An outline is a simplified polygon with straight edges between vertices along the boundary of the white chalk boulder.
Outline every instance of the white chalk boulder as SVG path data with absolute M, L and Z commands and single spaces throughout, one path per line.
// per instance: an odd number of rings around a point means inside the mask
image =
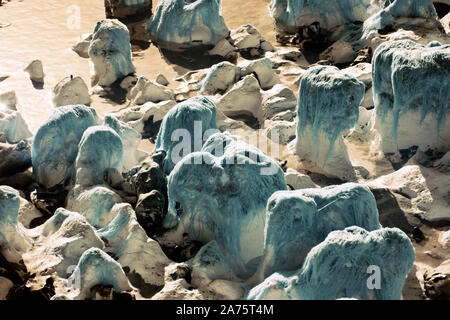
M 154 81 L 148 79 L 144 76 L 140 76 L 137 81 L 136 85 L 131 89 L 128 95 L 128 99 L 132 101 L 132 104 L 139 105 L 145 104 L 147 102 L 152 102 L 157 103 L 163 101 L 170 100 L 174 100 L 174 95 L 173 91 L 165 86 L 158 83 Z
M 105 19 L 98 22 L 95 26 L 91 43 L 88 52 L 90 58 L 92 63 L 92 85 L 98 84 L 101 86 L 109 86 L 118 80 L 120 80 L 136 71 L 132 63 L 132 57 L 129 32 L 126 26 L 118 20 L 114 19 Z
M 365 89 L 364 84 L 355 78 L 342 72 L 335 67 L 325 66 L 316 66 L 308 69 L 300 83 L 297 115 L 298 121 L 297 129 L 296 152 L 300 157 L 311 161 L 328 173 L 347 181 L 355 179 L 355 174 L 346 149 L 343 138 L 343 133 L 356 125 L 359 115 L 359 106 L 364 97 Z
M 257 119 L 261 125 L 263 121 L 263 115 L 261 107 L 262 99 L 261 90 L 257 79 L 252 75 L 248 75 L 232 86 L 230 90 L 217 101 L 217 106 L 226 116 L 233 117 L 241 115 L 250 115 Z

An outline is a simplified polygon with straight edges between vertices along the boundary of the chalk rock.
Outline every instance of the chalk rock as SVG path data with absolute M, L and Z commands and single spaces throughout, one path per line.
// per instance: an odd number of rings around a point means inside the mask
M 52 217 L 39 227 L 37 228 L 41 233 L 35 241 L 33 248 L 24 255 L 24 261 L 28 270 L 43 275 L 47 275 L 56 272 L 60 278 L 68 278 L 82 255 L 87 249 L 94 248 L 104 249 L 104 242 L 99 238 L 94 229 L 88 222 L 84 216 L 74 212 L 59 208 Z
M 79 76 L 73 77 L 72 75 L 61 80 L 55 87 L 53 91 L 54 96 L 53 101 L 54 105 L 57 107 L 68 105 L 75 105 L 79 104 L 84 105 L 90 105 L 91 101 L 88 88 L 83 79 Z
M 418 18 L 436 20 L 438 17 L 432 0 L 391 0 L 385 1 L 381 9 L 364 21 L 363 29 L 366 34 L 372 30 L 379 30 L 392 25 L 400 18 Z
M 359 63 L 357 64 L 349 67 L 342 70 L 342 72 L 346 73 L 356 78 L 365 84 L 366 88 L 366 89 L 372 87 L 372 65 L 369 63 Z
M 73 273 L 68 280 L 72 284 L 79 285 L 79 290 L 74 291 L 73 299 L 82 300 L 90 297 L 90 289 L 97 285 L 112 285 L 116 292 L 129 291 L 133 290 L 120 264 L 100 249 L 96 248 L 90 248 L 83 253 Z
M 296 33 L 300 27 L 306 27 L 315 23 L 319 24 L 321 29 L 329 31 L 338 26 L 353 22 L 363 22 L 373 13 L 381 9 L 377 5 L 382 1 L 360 0 L 356 1 L 350 0 L 335 1 L 319 0 L 301 1 L 303 0 L 272 0 L 269 6 L 271 16 L 275 19 L 275 24 L 278 31 L 289 33 Z
M 428 46 L 426 47 L 409 40 L 400 40 L 384 43 L 378 47 L 374 54 L 373 63 L 373 87 L 376 116 L 375 128 L 380 136 L 380 147 L 383 152 L 398 154 L 400 150 L 416 146 L 422 151 L 433 149 L 447 151 L 450 147 L 450 105 L 449 101 L 450 83 L 449 79 L 450 71 L 450 45 Z
M 198 288 L 207 287 L 215 280 L 219 279 L 233 281 L 238 281 L 237 277 L 234 275 L 232 267 L 221 251 L 216 241 L 213 240 L 201 248 L 200 250 L 193 259 L 189 261 L 192 270 L 191 275 L 191 284 Z
M 128 75 L 130 76 L 126 76 L 120 83 L 120 88 L 127 91 L 128 92 L 136 85 L 138 78 L 134 75 Z
M 450 229 L 445 232 L 442 233 L 439 239 L 439 243 L 444 247 L 446 248 L 450 248 Z
M 27 251 L 31 246 L 31 239 L 27 236 L 23 227 L 18 220 L 18 214 L 20 206 L 20 196 L 18 191 L 8 186 L 0 186 L 0 212 L 2 213 L 0 217 L 0 246 L 2 253 L 7 260 L 11 262 L 19 262 L 21 254 Z M 8 255 L 12 255 L 10 260 L 8 256 Z M 10 254 L 6 251 L 11 251 Z
M 1 104 L 0 110 L 1 110 L 5 107 L 10 110 L 16 110 L 17 99 L 15 91 L 6 91 L 8 92 L 1 93 L 0 96 L 0 106 Z
M 84 133 L 79 144 L 79 149 L 75 164 L 76 168 L 76 183 L 85 187 L 89 186 L 98 185 L 105 183 L 112 186 L 115 186 L 122 182 L 123 154 L 124 149 L 122 141 L 118 134 L 111 128 L 104 126 L 91 126 Z
M 135 69 L 132 63 L 132 59 L 129 31 L 124 24 L 115 19 L 105 19 L 98 22 L 94 29 L 92 40 L 88 53 L 93 65 L 92 72 L 92 80 L 93 85 L 108 86 L 121 79 L 135 72 Z
M 320 189 L 307 189 L 292 191 L 280 191 L 273 194 L 267 202 L 267 217 L 265 235 L 264 253 L 257 275 L 259 282 L 276 271 L 291 271 L 299 269 L 302 265 L 309 251 L 315 246 L 324 240 L 331 231 L 344 229 L 351 226 L 357 226 L 369 231 L 381 228 L 378 218 L 378 212 L 375 199 L 370 190 L 364 186 L 350 183 L 345 185 L 327 187 Z
M 7 109 L 2 109 L 0 106 L 0 133 L 4 132 L 7 142 L 14 144 L 18 143 L 22 140 L 32 137 L 32 134 L 28 128 L 28 126 L 20 112 Z
M 339 40 L 334 43 L 329 47 L 320 55 L 320 59 L 329 61 L 332 65 L 338 64 L 342 64 L 352 62 L 357 57 L 357 53 L 354 49 L 350 43 L 343 41 Z
M 10 290 L 14 287 L 14 283 L 10 280 L 4 277 L 0 277 L 0 300 L 6 300 L 8 294 Z
M 268 58 L 264 58 L 256 60 L 243 62 L 240 66 L 241 70 L 241 77 L 251 74 L 255 73 L 262 89 L 267 90 L 272 88 L 275 84 L 279 83 L 279 78 L 274 69 L 272 69 L 272 61 Z
M 424 284 L 425 292 L 426 296 L 432 299 L 441 300 L 446 300 L 450 299 L 450 260 L 445 260 L 441 265 L 436 268 L 431 270 L 427 270 L 424 274 Z
M 243 129 L 248 129 L 248 126 L 242 121 L 232 119 L 226 116 L 225 115 L 222 111 L 218 110 L 217 111 L 217 124 L 219 128 L 220 132 L 224 132 L 228 130 Z
M 372 131 L 373 123 L 374 119 L 373 114 L 374 116 L 374 110 L 367 110 L 367 109 L 363 107 L 359 107 L 359 116 L 357 124 L 355 125 L 354 132 L 355 132 L 362 135 L 369 135 Z
M 232 56 L 236 49 L 227 39 L 222 39 L 216 44 L 214 48 L 207 52 L 211 55 L 214 56 L 214 55 L 221 56 L 225 58 L 233 57 Z
M 131 40 L 142 41 L 148 41 L 149 39 L 146 33 L 146 26 L 152 14 L 152 0 L 135 0 L 131 1 L 111 0 L 105 0 L 105 14 L 107 19 L 117 19 L 126 25 L 130 33 Z
M 164 173 L 169 174 L 173 168 L 183 157 L 192 152 L 201 150 L 204 141 L 213 133 L 218 131 L 216 121 L 216 107 L 211 99 L 203 96 L 197 96 L 178 104 L 167 113 L 162 122 L 155 146 L 155 150 L 163 150 L 167 153 L 163 163 Z
M 167 181 L 163 169 L 160 164 L 166 157 L 165 151 L 155 151 L 152 156 L 146 158 L 142 163 L 135 174 L 130 178 L 131 183 L 135 188 L 137 195 L 146 194 L 154 190 L 158 190 L 164 194 L 166 193 L 166 187 Z M 160 159 L 155 159 L 157 157 Z
M 248 75 L 238 82 L 224 95 L 217 101 L 217 106 L 226 116 L 231 117 L 242 115 L 250 115 L 257 119 L 260 124 L 263 122 L 263 116 L 261 106 L 262 100 L 262 96 L 259 84 L 256 78 L 252 75 Z
M 274 54 L 273 58 L 271 57 L 273 59 L 278 56 L 283 60 L 291 61 L 296 62 L 300 60 L 303 56 L 303 55 L 299 49 L 300 48 L 292 48 L 284 47 L 286 48 L 281 48 Z
M 234 282 L 226 280 L 219 279 L 212 282 L 207 286 L 209 290 L 213 291 L 214 295 L 219 297 L 217 299 L 230 300 L 239 300 L 244 297 L 244 293 L 243 285 L 238 282 Z
M 295 111 L 297 104 L 297 99 L 295 95 L 292 90 L 285 86 L 280 84 L 276 84 L 273 88 L 263 93 L 263 101 L 262 106 L 264 114 L 264 119 L 271 119 L 276 115 L 280 113 L 284 112 L 288 110 Z
M 75 52 L 81 57 L 84 58 L 89 58 L 89 52 L 88 54 L 89 49 L 92 39 L 92 34 L 88 34 L 82 36 L 80 41 L 73 46 L 72 49 Z
M 153 237 L 153 234 L 158 232 L 158 230 L 162 225 L 165 213 L 164 211 L 166 202 L 165 196 L 158 190 L 153 190 L 147 193 L 139 194 L 138 200 L 136 206 L 136 212 L 137 218 L 140 224 L 149 235 Z
M 205 143 L 201 152 L 192 153 L 181 160 L 176 166 L 168 178 L 169 209 L 164 222 L 165 228 L 174 228 L 175 240 L 181 243 L 183 234 L 187 233 L 190 239 L 206 243 L 212 240 L 216 240 L 219 246 L 224 249 L 224 254 L 229 260 L 236 275 L 244 278 L 250 276 L 254 271 L 253 259 L 261 256 L 263 247 L 266 202 L 272 193 L 278 190 L 286 190 L 286 184 L 282 170 L 276 162 L 254 147 L 225 134 L 218 133 L 211 136 Z
M 294 140 L 296 136 L 296 123 L 287 121 L 271 121 L 269 120 L 264 123 L 266 128 L 263 133 L 274 142 L 279 144 L 286 145 L 290 142 Z
M 135 166 L 139 164 L 138 158 L 139 156 L 138 148 L 141 141 L 141 134 L 139 133 L 127 124 L 119 120 L 115 117 L 111 115 L 106 115 L 104 119 L 104 125 L 109 127 L 113 129 L 119 136 L 122 141 L 123 147 L 123 167 L 126 169 L 130 169 Z
M 261 49 L 265 52 L 275 52 L 276 50 L 274 46 L 267 40 L 263 40 L 261 43 Z
M 186 278 L 189 280 L 190 273 L 191 271 L 189 266 L 185 263 L 173 263 L 165 267 L 164 274 L 164 281 L 165 283 L 164 288 L 151 298 L 154 300 L 199 300 L 206 300 L 203 294 L 200 290 L 193 288 L 191 284 L 187 282 Z
M 295 273 L 275 273 L 250 291 L 247 298 L 251 300 L 272 299 L 313 300 L 331 300 L 348 297 L 367 300 L 400 300 L 403 286 L 415 259 L 414 247 L 407 235 L 398 229 L 385 228 L 369 232 L 359 227 L 354 226 L 341 231 L 332 231 L 323 242 L 313 248 L 309 253 L 302 268 Z
M 158 243 L 147 236 L 146 233 L 138 223 L 134 219 L 129 228 L 129 233 L 122 243 L 122 244 L 117 253 L 119 263 L 125 268 L 129 269 L 127 273 L 141 278 L 145 284 L 160 287 L 164 286 L 164 270 L 171 262 L 166 256 Z
M 440 21 L 444 28 L 447 34 L 448 33 L 450 32 L 450 12 L 445 16 L 444 16 Z
M 202 83 L 201 92 L 205 94 L 212 95 L 225 92 L 239 79 L 240 69 L 235 65 L 229 62 L 224 61 L 220 63 L 213 66 L 209 69 L 208 73 Z
M 319 229 L 323 230 L 320 236 L 324 237 L 331 231 L 339 229 L 343 229 L 349 224 L 357 225 L 369 231 L 377 229 L 381 227 L 378 221 L 378 212 L 375 199 L 369 188 L 360 184 L 352 183 L 347 183 L 341 185 L 299 190 L 298 192 L 307 197 L 314 199 L 318 206 L 318 209 L 323 220 L 319 225 Z
M 445 153 L 445 154 L 442 158 L 436 161 L 435 166 L 436 167 L 444 172 L 449 172 L 450 170 L 450 151 L 449 151 Z
M 178 279 L 173 281 L 166 281 L 164 288 L 152 297 L 152 300 L 180 300 L 207 300 L 203 293 L 196 289 L 193 289 L 191 285 L 184 279 Z
M 39 60 L 34 60 L 23 70 L 28 73 L 31 80 L 36 83 L 40 84 L 44 83 L 44 74 L 42 62 Z
M 15 145 L 0 143 L 0 177 L 10 176 L 17 173 L 22 172 L 31 167 L 31 146 L 26 140 L 22 140 L 22 141 Z
M 187 1 L 183 0 L 163 0 L 158 2 L 155 12 L 146 28 L 152 41 L 156 42 L 159 46 L 167 48 L 171 50 L 185 50 L 201 46 L 211 47 L 229 35 L 229 31 L 221 14 L 221 0 L 191 0 Z
M 128 236 L 133 225 L 137 223 L 136 220 L 136 216 L 134 211 L 130 204 L 126 203 L 117 203 L 112 206 L 109 216 L 114 218 L 105 226 L 97 230 L 97 233 L 105 243 L 108 249 L 108 252 L 115 254 L 118 252 L 123 242 Z
M 172 90 L 163 85 L 161 85 L 156 82 L 149 80 L 144 76 L 140 76 L 137 81 L 136 85 L 132 88 L 127 98 L 132 101 L 133 104 L 141 105 L 147 102 L 152 102 L 156 103 L 161 101 L 170 100 L 174 100 L 174 94 Z
M 289 167 L 285 173 L 286 184 L 292 187 L 296 190 L 301 189 L 313 188 L 317 188 L 318 187 L 311 179 L 308 175 L 302 174 L 295 170 L 290 168 Z
M 47 188 L 73 183 L 75 176 L 75 162 L 78 152 L 78 145 L 85 130 L 89 127 L 97 125 L 99 120 L 95 110 L 92 108 L 80 105 L 74 106 L 65 106 L 55 109 L 48 119 L 38 130 L 33 140 L 31 156 L 32 156 L 33 172 L 35 178 L 38 183 Z
M 147 236 L 146 233 L 136 220 L 136 215 L 129 203 L 118 203 L 113 206 L 111 210 L 111 216 L 115 216 L 111 222 L 97 231 L 98 235 L 104 240 L 107 246 L 108 252 L 112 252 L 118 259 L 118 261 L 131 279 L 142 279 L 144 283 L 138 283 L 137 287 L 144 285 L 150 285 L 160 287 L 164 286 L 164 269 L 170 262 L 161 249 L 158 243 Z
M 343 68 L 342 72 L 346 73 L 356 78 L 360 81 L 364 83 L 366 90 L 365 94 L 364 99 L 360 106 L 369 109 L 373 109 L 374 105 L 372 85 L 373 87 L 372 78 L 372 65 L 369 63 L 360 63 L 344 69 Z M 360 114 L 361 117 L 361 111 Z
M 450 190 L 450 175 L 437 173 L 434 170 L 425 168 L 421 166 L 409 164 L 405 166 L 393 173 L 380 177 L 373 181 L 370 181 L 367 185 L 372 188 L 387 188 L 395 192 L 403 195 L 407 205 L 402 210 L 410 214 L 417 215 L 428 221 L 446 221 L 450 220 L 450 216 L 448 208 L 450 204 L 448 197 Z
M 365 88 L 364 84 L 355 78 L 344 73 L 335 67 L 323 66 L 309 68 L 302 79 L 299 88 L 298 117 L 296 152 L 300 157 L 310 160 L 328 173 L 344 180 L 354 180 L 354 171 L 347 152 L 342 135 L 345 131 L 354 127 L 358 120 L 359 112 L 358 108 L 364 96 Z
M 280 113 L 274 116 L 271 120 L 276 121 L 287 121 L 292 122 L 295 120 L 296 116 L 296 111 L 292 111 L 288 110 Z
M 67 203 L 66 208 L 71 211 L 77 212 L 86 217 L 87 221 L 96 229 L 104 228 L 106 226 L 117 216 L 117 208 L 113 211 L 113 207 L 117 204 L 123 203 L 122 198 L 114 191 L 106 186 L 96 186 L 85 188 L 76 185 L 69 193 L 67 197 Z

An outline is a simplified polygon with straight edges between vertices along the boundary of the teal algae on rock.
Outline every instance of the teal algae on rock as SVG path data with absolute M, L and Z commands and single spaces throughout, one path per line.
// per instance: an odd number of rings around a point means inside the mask
M 135 69 L 132 63 L 132 56 L 129 31 L 125 25 L 116 19 L 105 19 L 98 22 L 95 26 L 91 43 L 88 52 L 93 64 L 94 79 L 93 83 L 103 86 L 108 86 L 121 79 L 135 72 Z
M 291 191 L 278 191 L 271 196 L 267 203 L 267 216 L 265 234 L 264 253 L 255 280 L 261 281 L 266 277 L 277 271 L 293 271 L 301 267 L 305 258 L 312 248 L 324 240 L 330 232 L 353 226 L 358 226 L 367 230 L 372 231 L 381 228 L 376 201 L 370 190 L 365 186 L 353 183 L 314 189 L 306 189 Z
M 354 298 L 364 300 L 397 300 L 401 299 L 402 290 L 407 276 L 413 264 L 415 257 L 414 247 L 406 234 L 397 228 L 386 228 L 375 230 L 370 232 L 359 227 L 354 226 L 341 230 L 331 232 L 324 241 L 313 248 L 309 253 L 301 269 L 295 272 L 278 272 L 269 277 L 264 282 L 251 289 L 246 298 L 252 300 L 275 299 L 312 300 L 332 300 L 344 298 Z
M 399 40 L 382 43 L 374 53 L 373 62 L 373 85 L 374 101 L 376 109 L 376 122 L 375 127 L 381 135 L 381 145 L 384 152 L 390 153 L 416 146 L 425 151 L 429 149 L 441 149 L 445 152 L 450 146 L 450 130 L 448 126 L 450 106 L 450 45 L 441 45 L 435 41 L 426 46 L 414 42 L 410 40 Z
M 188 154 L 195 151 L 200 151 L 207 138 L 214 133 L 218 132 L 216 120 L 216 107 L 214 103 L 210 98 L 203 96 L 197 96 L 180 103 L 173 107 L 165 116 L 162 122 L 156 141 L 155 150 L 164 150 L 166 154 L 163 164 L 163 168 L 166 174 L 170 174 L 175 164 Z
M 160 0 L 152 17 L 148 25 L 147 30 L 153 40 L 161 46 L 176 50 L 181 49 L 188 49 L 195 46 L 213 46 L 229 35 L 229 31 L 221 14 L 221 0 Z
M 104 126 L 91 126 L 84 132 L 79 144 L 79 149 L 76 161 L 76 183 L 85 186 L 99 185 L 106 183 L 113 186 L 120 182 L 123 165 L 123 159 L 124 147 L 121 139 L 117 133 L 111 128 Z

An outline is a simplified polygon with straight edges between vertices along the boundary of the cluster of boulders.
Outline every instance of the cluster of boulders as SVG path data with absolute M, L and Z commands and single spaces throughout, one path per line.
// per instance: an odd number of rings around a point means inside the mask
M 98 22 L 93 33 L 73 49 L 92 60 L 93 85 L 124 90 L 129 107 L 101 118 L 91 106 L 91 93 L 82 78 L 70 75 L 54 87 L 54 111 L 33 136 L 17 109 L 14 91 L 0 95 L 0 178 L 32 168 L 34 183 L 21 191 L 0 185 L 0 262 L 20 266 L 44 284 L 45 295 L 52 299 L 112 299 L 121 298 L 184 299 L 400 299 L 406 278 L 411 272 L 416 255 L 412 241 L 424 241 L 425 235 L 411 223 L 416 216 L 431 223 L 448 221 L 450 157 L 448 153 L 450 136 L 448 129 L 450 54 L 448 46 L 435 41 L 425 46 L 409 40 L 387 41 L 374 50 L 373 60 L 341 69 L 323 64 L 300 68 L 305 58 L 299 50 L 278 51 L 250 24 L 229 32 L 220 13 L 221 0 L 160 0 L 154 15 L 150 17 L 151 1 L 142 0 L 129 7 L 121 2 L 107 1 L 107 19 Z M 359 28 L 358 41 L 372 39 L 390 27 L 405 26 L 402 18 L 437 19 L 432 1 L 307 1 L 272 0 L 270 9 L 279 31 L 299 34 L 305 39 L 320 35 L 349 38 L 347 26 Z M 173 88 L 163 74 L 154 79 L 136 75 L 132 60 L 130 30 L 135 38 L 146 21 L 149 37 L 162 48 L 173 50 L 199 49 L 228 60 L 180 77 L 181 88 Z M 410 161 L 400 165 L 400 169 L 367 181 L 372 175 L 352 163 L 348 141 L 359 139 L 384 155 Z M 297 171 L 232 133 L 249 126 L 259 129 L 271 140 L 287 147 L 288 156 L 316 171 Z M 448 262 L 423 274 L 423 291 L 428 298 L 448 298 Z M 344 65 L 355 59 L 356 42 L 336 42 L 320 56 L 332 64 Z M 16 295 L 13 280 L 0 273 L 0 298 Z M 34 60 L 26 70 L 35 84 L 44 82 L 42 63 Z M 286 66 L 300 71 L 296 83 L 283 84 L 280 74 Z M 156 145 L 151 156 L 137 150 L 142 139 L 150 139 Z M 43 205 L 42 194 L 58 196 L 53 208 Z M 449 247 L 449 231 L 442 231 L 438 241 L 443 248 Z M 388 197 L 400 209 L 400 213 L 384 208 Z M 298 85 L 298 96 L 290 89 Z M 315 173 L 326 180 L 313 179 Z
M 447 36 L 444 29 L 439 20 L 432 0 L 409 0 L 381 1 L 362 0 L 356 1 L 348 0 L 331 2 L 323 0 L 302 1 L 288 0 L 272 0 L 270 4 L 270 12 L 275 21 L 276 28 L 279 32 L 277 36 L 280 41 L 298 44 L 305 49 L 310 43 L 322 48 L 320 57 L 324 63 L 335 64 L 349 64 L 355 61 L 362 62 L 370 62 L 371 52 L 375 51 L 376 47 L 387 39 L 392 39 L 410 38 L 420 34 L 419 38 L 428 38 L 423 33 L 431 34 L 436 38 L 445 40 Z

